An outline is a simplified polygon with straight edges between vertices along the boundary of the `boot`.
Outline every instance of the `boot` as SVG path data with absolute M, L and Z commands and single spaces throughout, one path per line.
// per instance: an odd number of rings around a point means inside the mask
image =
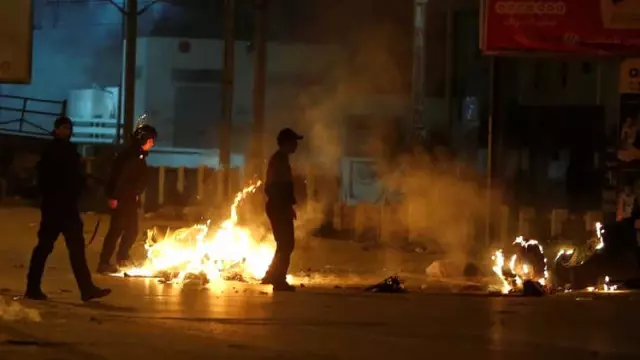
M 276 292 L 295 292 L 296 288 L 285 281 L 281 282 L 278 282 L 274 284 L 273 285 L 273 291 Z
M 99 264 L 97 269 L 97 273 L 107 275 L 120 273 L 120 269 L 116 266 L 111 264 Z
M 107 296 L 111 293 L 111 289 L 94 287 L 90 290 L 82 292 L 81 297 L 81 298 L 83 302 L 87 302 L 93 300 L 102 298 Z
M 273 283 L 272 277 L 268 274 L 261 279 L 261 284 L 264 285 L 272 285 Z
M 30 289 L 25 292 L 24 298 L 26 299 L 40 301 L 44 301 L 48 300 L 48 299 L 47 295 L 42 292 L 42 290 L 38 289 Z

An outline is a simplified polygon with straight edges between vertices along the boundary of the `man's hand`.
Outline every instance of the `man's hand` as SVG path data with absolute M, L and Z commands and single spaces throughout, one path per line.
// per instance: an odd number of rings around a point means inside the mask
M 118 205 L 118 201 L 115 199 L 109 199 L 108 202 L 109 208 L 112 209 L 116 209 Z

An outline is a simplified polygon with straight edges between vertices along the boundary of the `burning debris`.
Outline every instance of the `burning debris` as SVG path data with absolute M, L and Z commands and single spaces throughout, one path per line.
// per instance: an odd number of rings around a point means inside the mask
M 617 254 L 604 251 L 605 245 L 604 237 L 606 232 L 600 223 L 596 223 L 595 228 L 595 236 L 593 236 L 581 246 L 568 247 L 559 250 L 555 258 L 554 281 L 557 285 L 565 290 L 570 289 L 596 289 L 601 286 L 594 287 L 593 283 L 601 283 L 602 273 L 612 271 L 615 267 Z
M 536 240 L 525 241 L 523 237 L 518 237 L 513 243 L 516 247 L 516 252 L 507 259 L 502 249 L 497 251 L 492 255 L 494 273 L 498 276 L 502 284 L 500 293 L 505 294 L 518 293 L 528 296 L 540 296 L 551 291 L 551 281 L 546 259 L 542 245 Z M 605 243 L 603 238 L 604 230 L 600 222 L 595 224 L 596 229 L 595 236 L 588 240 L 583 247 L 561 248 L 555 258 L 555 282 L 561 282 L 562 273 L 584 264 L 602 249 Z M 609 278 L 605 277 L 605 281 L 596 287 L 588 287 L 587 291 L 598 291 L 611 292 L 617 289 L 619 285 L 611 284 Z
M 541 289 L 545 291 L 548 283 L 549 274 L 547 267 L 547 261 L 544 255 L 543 247 L 535 240 L 531 240 L 525 241 L 523 237 L 518 237 L 513 244 L 517 246 L 518 253 L 510 256 L 507 263 L 503 250 L 496 251 L 492 258 L 494 265 L 492 269 L 502 282 L 500 290 L 501 294 L 519 293 L 523 293 L 525 289 L 525 283 L 528 283 L 527 288 L 530 288 L 532 282 L 537 283 Z
M 566 267 L 571 267 L 578 266 L 583 264 L 600 250 L 604 248 L 604 242 L 603 238 L 604 230 L 600 222 L 595 224 L 596 230 L 596 236 L 588 240 L 584 247 L 578 248 L 570 248 L 560 249 L 555 259 L 556 264 Z
M 216 228 L 209 222 L 167 232 L 163 237 L 153 230 L 148 234 L 145 246 L 147 258 L 143 265 L 126 270 L 122 275 L 134 277 L 159 277 L 166 283 L 200 282 L 204 285 L 216 280 L 225 280 L 248 281 L 261 279 L 267 271 L 275 251 L 275 243 L 271 241 L 258 241 L 249 229 L 239 226 L 238 221 L 237 209 L 242 200 L 257 190 L 262 183 L 258 182 L 245 188 L 236 195 L 230 210 L 230 216 Z

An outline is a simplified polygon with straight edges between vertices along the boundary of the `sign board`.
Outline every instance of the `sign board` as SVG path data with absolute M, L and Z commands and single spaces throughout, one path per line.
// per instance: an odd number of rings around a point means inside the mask
M 619 93 L 624 94 L 640 94 L 640 58 L 625 59 L 620 65 Z
M 0 3 L 0 83 L 14 83 L 27 84 L 31 82 L 32 61 L 32 46 L 33 12 L 31 0 L 2 0 Z
M 486 53 L 493 54 L 532 52 L 536 53 L 553 52 L 608 55 L 617 54 L 636 54 L 640 52 L 640 0 L 484 0 L 484 7 L 482 13 L 481 47 Z

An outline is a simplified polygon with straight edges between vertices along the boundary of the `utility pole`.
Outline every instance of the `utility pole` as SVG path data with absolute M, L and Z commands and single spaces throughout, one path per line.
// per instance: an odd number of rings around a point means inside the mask
M 252 146 L 253 150 L 251 156 L 253 174 L 258 176 L 258 178 L 262 178 L 264 172 L 263 168 L 264 134 L 266 83 L 267 53 L 267 45 L 266 40 L 268 0 L 255 0 L 256 9 L 255 14 L 254 55 L 253 111 Z
M 234 26 L 235 8 L 235 0 L 224 0 L 224 53 L 223 76 L 222 103 L 222 124 L 220 134 L 220 149 L 219 156 L 220 166 L 222 170 L 222 190 L 224 199 L 228 201 L 230 193 L 230 173 L 229 171 L 231 163 L 231 131 L 233 115 L 234 70 L 235 52 Z
M 427 0 L 414 0 L 414 33 L 412 91 L 412 117 L 408 132 L 408 137 L 412 142 L 412 146 L 418 146 L 422 136 L 425 135 L 424 114 L 425 73 L 424 69 L 425 65 L 425 29 Z
M 125 7 L 120 6 L 115 0 L 106 0 L 119 10 L 123 17 L 124 33 L 124 78 L 121 84 L 121 93 L 119 97 L 118 108 L 118 118 L 116 132 L 116 143 L 119 145 L 121 141 L 120 129 L 120 114 L 123 113 L 123 128 L 124 142 L 128 145 L 131 139 L 129 135 L 133 132 L 135 113 L 135 95 L 137 42 L 138 17 L 154 5 L 160 0 L 154 0 L 139 9 L 138 0 L 125 0 Z M 124 106 L 121 105 L 124 100 Z
M 138 8 L 138 0 L 126 0 L 126 9 L 124 13 L 125 19 L 125 34 L 124 89 L 124 104 L 123 133 L 125 145 L 129 145 L 131 138 L 129 135 L 133 133 L 135 110 L 136 61 L 137 44 Z

